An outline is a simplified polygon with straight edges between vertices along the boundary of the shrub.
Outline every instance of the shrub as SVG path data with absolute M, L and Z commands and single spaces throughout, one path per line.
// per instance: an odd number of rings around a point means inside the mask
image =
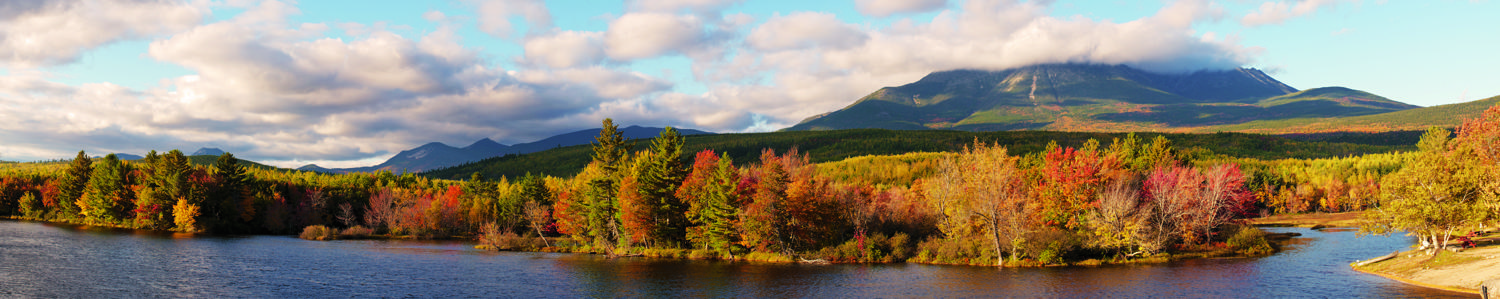
M 368 228 L 361 226 L 356 225 L 352 227 L 345 229 L 339 233 L 340 237 L 345 238 L 366 238 L 374 233 L 373 229 Z
M 1243 254 L 1250 255 L 1263 255 L 1272 253 L 1273 250 L 1266 238 L 1265 233 L 1257 228 L 1249 226 L 1245 226 L 1226 241 L 1226 244 L 1231 248 Z
M 321 225 L 306 226 L 299 237 L 303 239 L 312 240 L 324 241 L 337 239 L 337 230 Z
M 1060 264 L 1064 262 L 1066 257 L 1081 247 L 1082 243 L 1079 237 L 1070 231 L 1056 228 L 1047 228 L 1034 233 L 1025 245 L 1023 245 L 1023 251 L 1028 255 L 1035 258 L 1039 262 L 1043 264 Z
M 930 238 L 917 245 L 918 256 L 912 258 L 911 261 L 925 263 L 978 265 L 994 265 L 996 260 L 996 254 L 988 242 L 982 238 Z
M 844 262 L 880 262 L 885 263 L 906 261 L 914 250 L 909 242 L 909 237 L 903 233 L 898 233 L 893 236 L 888 237 L 882 233 L 877 233 L 861 241 L 857 237 L 842 244 L 823 248 L 818 252 L 818 256 L 829 261 Z
M 493 222 L 485 224 L 481 228 L 481 234 L 478 236 L 480 245 L 475 248 L 505 251 L 534 250 L 542 248 L 546 245 L 539 238 L 523 237 L 509 230 L 501 229 L 498 224 Z

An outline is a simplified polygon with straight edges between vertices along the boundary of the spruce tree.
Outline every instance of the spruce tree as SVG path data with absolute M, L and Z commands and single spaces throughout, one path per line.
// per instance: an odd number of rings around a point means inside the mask
M 239 160 L 230 153 L 226 152 L 218 157 L 212 168 L 216 184 L 212 196 L 205 198 L 206 202 L 202 204 L 201 216 L 203 220 L 199 222 L 206 229 L 236 229 L 231 226 L 242 222 L 234 220 L 239 218 L 241 212 L 239 207 L 244 197 L 246 179 L 245 171 Z
M 80 208 L 74 203 L 83 196 L 93 171 L 92 161 L 84 151 L 80 151 L 72 161 L 60 180 L 59 187 L 60 198 L 56 201 L 60 212 L 58 215 L 65 218 L 77 218 L 80 214 Z
M 130 209 L 124 202 L 125 183 L 128 171 L 121 161 L 113 154 L 108 154 L 94 168 L 85 193 L 78 201 L 82 213 L 89 222 L 112 224 L 117 224 L 125 218 L 125 212 Z
M 737 218 L 738 207 L 733 205 L 739 201 L 736 186 L 738 182 L 738 172 L 732 164 L 732 160 L 726 152 L 718 162 L 715 170 L 706 188 L 707 193 L 702 218 L 702 222 L 704 226 L 703 233 L 709 248 L 722 255 L 728 255 L 732 260 L 733 256 L 731 245 L 737 242 L 738 230 L 734 223 Z
M 653 141 L 649 155 L 637 171 L 641 199 L 652 208 L 652 217 L 656 223 L 655 230 L 648 236 L 660 244 L 684 244 L 686 229 L 689 223 L 685 217 L 688 206 L 676 196 L 676 191 L 686 177 L 686 170 L 681 158 L 683 138 L 675 129 L 668 127 Z

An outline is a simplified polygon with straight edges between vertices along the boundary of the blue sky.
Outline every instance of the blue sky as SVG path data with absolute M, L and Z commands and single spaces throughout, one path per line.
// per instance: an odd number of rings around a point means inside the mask
M 594 126 L 605 116 L 629 124 L 688 127 L 723 132 L 775 130 L 812 115 L 836 109 L 878 88 L 909 83 L 929 72 L 955 68 L 997 69 L 1044 62 L 1122 63 L 1163 72 L 1254 66 L 1299 89 L 1342 85 L 1425 107 L 1500 96 L 1500 58 L 1490 53 L 1500 46 L 1500 26 L 1486 21 L 1500 6 L 1493 1 L 1161 1 L 837 0 L 815 1 L 655 0 L 609 1 L 562 0 L 438 1 L 58 1 L 0 4 L 0 59 L 0 161 L 64 158 L 81 147 L 92 152 L 142 152 L 148 149 L 219 147 L 252 159 L 289 167 L 312 162 L 335 167 L 375 164 L 400 150 L 433 141 L 461 146 L 483 137 L 512 144 Z

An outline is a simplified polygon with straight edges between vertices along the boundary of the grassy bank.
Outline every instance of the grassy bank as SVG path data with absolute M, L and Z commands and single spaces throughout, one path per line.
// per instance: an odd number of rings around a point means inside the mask
M 1248 223 L 1255 226 L 1270 227 L 1309 227 L 1314 229 L 1332 227 L 1359 227 L 1360 216 L 1364 213 L 1363 212 L 1324 213 L 1285 214 L 1259 218 L 1249 219 Z

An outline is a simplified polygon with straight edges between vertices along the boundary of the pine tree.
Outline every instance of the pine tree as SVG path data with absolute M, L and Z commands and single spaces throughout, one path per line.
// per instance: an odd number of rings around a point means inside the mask
M 651 149 L 637 169 L 638 191 L 648 210 L 649 216 L 655 227 L 648 237 L 659 244 L 683 244 L 686 229 L 688 225 L 685 216 L 688 206 L 676 196 L 676 191 L 683 181 L 686 173 L 681 157 L 683 142 L 683 137 L 674 129 L 668 126 L 653 142 Z
M 703 224 L 703 235 L 708 247 L 712 250 L 732 258 L 731 245 L 737 242 L 738 230 L 736 223 L 738 207 L 734 205 L 739 201 L 736 186 L 739 180 L 738 171 L 732 164 L 732 160 L 726 153 L 718 160 L 717 165 L 706 187 L 706 193 L 702 215 L 699 221 Z
M 206 229 L 235 229 L 229 226 L 243 223 L 235 220 L 242 218 L 240 205 L 246 196 L 244 196 L 247 179 L 243 166 L 239 164 L 239 160 L 230 153 L 220 154 L 212 168 L 216 185 L 213 189 L 211 196 L 206 197 L 205 202 L 201 204 L 201 214 L 199 224 Z
M 79 216 L 81 211 L 75 202 L 81 198 L 85 192 L 93 170 L 92 165 L 92 160 L 88 157 L 84 151 L 80 151 L 70 164 L 68 169 L 63 175 L 60 181 L 59 188 L 60 197 L 57 201 L 61 217 L 71 218 Z
M 92 222 L 112 224 L 120 223 L 125 217 L 125 211 L 131 210 L 125 203 L 126 181 L 129 169 L 112 153 L 104 157 L 99 164 L 95 167 L 84 196 L 77 201 L 82 213 L 88 221 Z

